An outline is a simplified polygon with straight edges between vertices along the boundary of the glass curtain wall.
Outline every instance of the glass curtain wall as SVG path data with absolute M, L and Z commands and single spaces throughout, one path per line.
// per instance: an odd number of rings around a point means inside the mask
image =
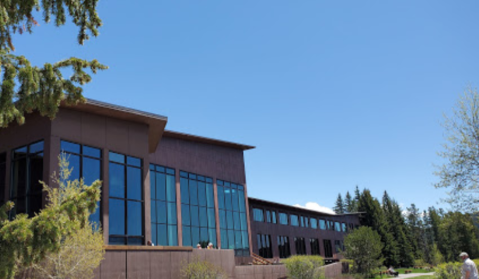
M 102 179 L 102 153 L 101 149 L 61 140 L 61 152 L 65 153 L 66 157 L 69 162 L 69 167 L 72 171 L 69 180 L 74 180 L 82 178 L 84 179 L 84 184 L 90 186 L 94 181 Z M 101 210 L 100 201 L 98 201 L 96 211 L 90 215 L 90 221 L 93 223 L 100 224 L 101 222 L 100 218 L 101 214 Z
M 272 251 L 271 236 L 269 235 L 261 234 L 257 234 L 258 251 L 258 255 L 261 257 L 266 258 L 273 258 Z
M 12 170 L 10 198 L 15 204 L 14 208 L 10 212 L 10 218 L 13 219 L 17 214 L 24 213 L 29 215 L 29 217 L 33 217 L 35 213 L 40 212 L 42 205 L 42 196 L 43 186 L 38 182 L 43 179 L 43 157 L 44 141 L 40 141 L 35 143 L 15 149 L 12 153 Z
M 143 206 L 142 160 L 137 158 L 116 153 L 110 151 L 109 156 L 109 245 L 141 245 L 144 243 L 143 216 Z
M 249 243 L 245 201 L 244 186 L 221 180 L 217 180 L 217 187 L 220 221 L 221 243 L 221 249 L 235 249 L 235 256 L 249 256 Z
M 150 164 L 151 210 L 151 221 L 152 241 L 155 245 L 170 246 L 178 246 L 177 225 L 177 213 L 176 190 L 175 170 L 173 169 L 161 166 Z
M 212 178 L 182 171 L 180 171 L 181 201 L 183 246 L 191 246 L 195 247 L 199 243 L 207 244 L 209 242 L 213 243 L 214 247 L 217 247 L 216 238 L 216 226 L 213 182 Z
M 5 191 L 6 187 L 5 183 L 6 177 L 6 153 L 1 153 L 0 156 L 0 206 L 2 206 L 4 204 L 5 200 Z

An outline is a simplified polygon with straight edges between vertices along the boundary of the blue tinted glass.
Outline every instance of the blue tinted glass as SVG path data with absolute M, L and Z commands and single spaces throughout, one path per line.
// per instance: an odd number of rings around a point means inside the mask
M 197 182 L 194 180 L 189 180 L 190 198 L 190 204 L 194 205 L 198 205 L 198 192 L 197 187 L 198 189 Z
M 214 229 L 209 229 L 208 232 L 208 237 L 209 241 L 213 244 L 214 247 L 217 247 L 216 234 L 216 230 Z
M 182 232 L 183 246 L 192 246 L 191 237 L 191 230 L 189 226 L 183 226 L 182 228 Z
M 14 158 L 23 157 L 21 156 L 26 156 L 27 151 L 27 147 L 26 146 L 24 147 L 19 148 L 15 150 L 14 151 Z
M 29 153 L 35 153 L 40 152 L 44 150 L 44 143 L 45 142 L 41 141 L 30 145 L 29 148 Z
M 231 183 L 229 182 L 224 182 L 224 186 L 231 187 Z
M 125 235 L 125 203 L 123 200 L 111 199 L 110 197 L 109 204 L 109 234 L 112 235 Z
M 234 229 L 237 230 L 241 230 L 240 215 L 240 213 L 238 212 L 233 212 L 234 224 Z
M 126 243 L 126 238 L 124 237 L 111 237 L 110 235 L 109 240 L 109 245 L 125 245 Z
M 232 210 L 231 193 L 231 189 L 226 187 L 224 189 L 225 202 L 225 206 L 227 210 Z
M 84 157 L 83 160 L 83 173 L 84 183 L 87 185 L 91 185 L 94 181 L 102 179 L 101 178 L 101 164 L 100 160 L 88 158 L 89 157 Z
M 199 228 L 195 227 L 191 227 L 191 232 L 192 242 L 195 248 L 196 246 L 196 244 L 198 244 L 200 240 L 200 235 Z
M 159 224 L 158 227 L 158 245 L 165 246 L 169 245 L 168 244 L 167 239 L 167 225 L 163 224 Z
M 221 185 L 222 186 L 223 185 L 223 181 L 221 180 L 217 180 L 217 185 Z
M 124 198 L 125 194 L 125 178 L 124 167 L 125 166 L 112 163 L 110 163 L 109 166 L 109 193 L 110 197 L 115 197 Z
M 143 245 L 143 241 L 142 238 L 134 237 L 128 237 L 127 239 L 128 245 L 139 246 Z
M 228 214 L 226 215 L 227 221 L 227 228 L 229 229 L 233 229 L 234 227 L 234 225 L 233 212 L 229 211 L 225 212 Z
M 206 182 L 212 184 L 213 183 L 213 179 L 209 177 L 206 177 Z
M 174 175 L 175 174 L 175 170 L 170 168 L 166 168 L 166 173 L 169 174 Z
M 196 179 L 196 175 L 195 174 L 189 173 L 188 177 L 191 179 Z
M 155 200 L 151 200 L 151 222 L 155 222 L 155 223 L 159 222 L 157 220 L 156 211 L 157 213 L 156 206 L 156 202 Z
M 166 178 L 166 186 L 167 200 L 171 202 L 176 202 L 176 192 L 175 177 L 171 175 L 167 175 Z
M 235 248 L 237 249 L 241 249 L 242 247 L 242 238 L 241 231 L 235 231 Z
M 182 204 L 181 206 L 182 216 L 182 224 L 185 225 L 189 225 L 191 224 L 190 217 L 190 210 L 189 205 Z
M 180 176 L 183 177 L 187 178 L 188 177 L 188 173 L 183 171 L 180 171 Z
M 128 235 L 137 236 L 141 236 L 142 234 L 142 227 L 143 229 L 142 222 L 143 218 L 142 217 L 142 203 L 140 202 L 128 201 L 127 204 L 128 204 L 127 213 L 128 226 L 127 231 Z
M 176 203 L 169 203 L 167 204 L 168 208 L 168 224 L 172 225 L 177 223 L 177 212 Z
M 136 158 L 128 156 L 127 157 L 127 164 L 131 166 L 141 167 L 141 159 Z
M 205 182 L 203 181 L 205 181 L 205 177 L 203 176 L 198 175 L 197 178 L 197 180 Z
M 291 223 L 292 226 L 299 226 L 299 220 L 297 215 L 290 215 Z
M 214 208 L 208 208 L 208 227 L 213 228 L 215 227 L 215 212 Z
M 155 165 L 154 164 L 150 164 L 149 167 L 150 170 L 153 171 L 155 170 Z
M 100 203 L 98 200 L 97 205 L 95 212 L 90 215 L 89 220 L 90 222 L 95 224 L 99 226 L 100 224 Z
M 223 187 L 219 186 L 217 186 L 218 203 L 218 207 L 221 209 L 223 209 L 225 208 L 224 195 L 224 191 Z
M 199 205 L 202 206 L 206 206 L 207 201 L 206 200 L 206 184 L 203 182 L 198 182 L 198 197 Z
M 155 172 L 151 171 L 150 174 L 150 195 L 151 199 L 156 199 L 156 177 Z
M 141 169 L 139 169 L 131 167 L 127 167 L 127 195 L 128 199 L 142 200 L 142 184 Z
M 166 203 L 161 201 L 157 201 L 156 203 L 157 211 L 157 217 L 158 223 L 166 223 L 167 219 Z
M 61 141 L 61 152 L 70 152 L 80 154 L 80 145 L 78 144 L 73 143 L 65 141 Z
M 112 152 L 110 152 L 109 155 L 109 159 L 110 161 L 119 163 L 124 164 L 125 162 L 125 157 L 124 155 Z
M 198 206 L 195 206 L 191 205 L 190 208 L 190 215 L 191 225 L 194 226 L 198 227 L 199 225 L 199 215 Z
M 80 156 L 71 154 L 68 154 L 67 156 L 69 164 L 69 169 L 71 170 L 71 174 L 70 175 L 69 180 L 79 180 L 80 178 Z
M 158 245 L 157 238 L 157 225 L 156 223 L 152 223 L 151 226 L 151 230 L 152 238 L 151 240 L 154 245 Z
M 209 240 L 208 229 L 206 228 L 200 228 L 200 241 L 209 242 Z
M 86 155 L 91 157 L 100 158 L 101 156 L 101 150 L 97 148 L 87 147 L 89 146 L 83 146 L 83 155 Z
M 199 211 L 200 225 L 202 227 L 207 227 L 207 211 L 206 207 L 199 207 Z
M 247 230 L 247 219 L 246 215 L 247 217 L 246 213 L 240 213 L 241 225 L 241 230 Z
M 161 173 L 156 173 L 157 191 L 156 195 L 157 194 L 156 198 L 160 200 L 166 200 L 166 185 L 165 174 Z
M 228 238 L 227 231 L 222 229 L 221 231 L 220 229 L 221 243 L 221 248 L 224 249 L 228 249 Z
M 208 183 L 206 185 L 206 190 L 207 206 L 210 207 L 214 207 L 214 192 L 213 185 Z
M 245 207 L 245 196 L 244 191 L 238 191 L 239 199 L 239 211 L 242 212 L 246 212 Z
M 242 231 L 242 244 L 243 248 L 248 249 L 249 249 L 249 241 L 248 232 L 246 231 Z M 249 255 L 249 252 L 248 253 Z
M 180 178 L 180 184 L 181 198 L 181 202 L 185 204 L 189 204 L 189 194 L 188 183 L 188 179 L 184 178 Z
M 169 225 L 168 228 L 168 244 L 171 246 L 177 246 L 178 244 L 177 230 L 177 226 L 175 225 Z
M 234 231 L 232 230 L 228 230 L 228 245 L 227 249 L 234 249 L 235 243 L 234 235 Z
M 232 189 L 232 202 L 233 210 L 235 211 L 239 211 L 239 200 L 238 193 L 237 189 Z
M 220 222 L 220 228 L 222 229 L 226 229 L 227 227 L 226 216 L 226 212 L 224 210 L 220 210 L 219 212 Z

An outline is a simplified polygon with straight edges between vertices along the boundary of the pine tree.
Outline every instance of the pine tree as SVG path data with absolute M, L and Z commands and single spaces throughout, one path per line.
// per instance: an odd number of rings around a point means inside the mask
M 338 193 L 338 197 L 336 201 L 335 206 L 333 209 L 335 213 L 339 214 L 343 214 L 344 212 L 344 206 L 343 201 L 340 193 L 339 195 Z
M 408 212 L 407 217 L 407 224 L 409 228 L 409 233 L 408 237 L 414 252 L 415 258 L 419 259 L 423 257 L 420 245 L 420 243 L 422 240 L 421 231 L 422 223 L 420 214 L 419 209 L 414 205 L 416 204 L 411 204 L 411 207 L 406 208 Z
M 13 120 L 22 125 L 25 120 L 25 114 L 37 111 L 43 116 L 54 117 L 58 111 L 58 107 L 62 101 L 69 105 L 85 102 L 81 86 L 91 81 L 91 76 L 84 70 L 89 69 L 94 73 L 107 68 L 96 60 L 88 61 L 76 58 L 70 58 L 54 63 L 46 63 L 41 67 L 33 66 L 25 57 L 11 54 L 15 49 L 12 39 L 13 34 L 17 33 L 21 34 L 25 32 L 32 33 L 33 27 L 39 24 L 32 14 L 35 10 L 43 13 L 44 21 L 48 22 L 53 19 L 56 26 L 65 25 L 67 14 L 73 19 L 73 23 L 80 28 L 77 39 L 80 44 L 89 39 L 90 35 L 98 36 L 98 29 L 102 23 L 96 11 L 98 0 L 72 0 L 68 1 L 60 0 L 46 0 L 42 1 L 36 0 L 11 0 L 9 1 L 0 1 L 0 42 L 0 58 L 2 77 L 0 88 L 0 127 L 7 127 Z M 74 72 L 70 78 L 64 80 L 62 71 L 66 69 L 70 69 Z
M 349 191 L 346 194 L 344 202 L 345 213 L 350 213 L 354 212 L 354 203 L 350 194 Z
M 361 194 L 359 190 L 358 184 L 357 186 L 356 184 L 355 193 L 355 194 L 353 202 L 353 206 L 354 212 L 358 212 L 359 210 L 358 211 L 359 202 Z

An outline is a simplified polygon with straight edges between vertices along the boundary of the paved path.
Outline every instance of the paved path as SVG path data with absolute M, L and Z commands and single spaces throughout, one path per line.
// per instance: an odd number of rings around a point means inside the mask
M 429 273 L 417 273 L 405 274 L 401 274 L 397 277 L 395 278 L 401 278 L 399 279 L 406 278 L 412 278 L 425 275 L 432 275 L 435 273 L 433 272 Z

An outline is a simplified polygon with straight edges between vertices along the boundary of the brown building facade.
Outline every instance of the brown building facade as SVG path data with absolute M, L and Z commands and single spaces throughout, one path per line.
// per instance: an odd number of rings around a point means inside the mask
M 244 160 L 244 152 L 255 147 L 251 146 L 164 130 L 168 121 L 166 117 L 88 99 L 86 104 L 70 107 L 62 107 L 54 121 L 34 113 L 27 116 L 25 125 L 19 126 L 13 123 L 8 128 L 0 129 L 0 204 L 8 200 L 14 201 L 16 205 L 10 216 L 22 213 L 32 215 L 45 205 L 45 196 L 38 181 L 42 180 L 52 185 L 51 173 L 58 170 L 58 159 L 60 154 L 66 155 L 73 170 L 71 179 L 84 178 L 86 185 L 98 179 L 103 180 L 102 197 L 97 210 L 91 217 L 91 221 L 101 223 L 106 243 L 111 246 L 145 245 L 149 239 L 158 246 L 183 247 L 211 242 L 217 247 L 223 249 L 233 249 L 236 257 L 249 257 L 253 251 L 265 257 L 285 257 L 291 254 L 320 254 L 328 258 L 335 258 L 335 241 L 342 241 L 345 231 L 324 230 L 312 228 L 311 220 L 316 219 L 319 225 L 322 219 L 346 225 L 346 229 L 358 225 L 357 216 L 340 215 L 328 215 L 284 205 L 248 198 Z M 297 223 L 294 215 L 300 216 L 299 222 L 307 216 L 308 227 L 291 225 Z M 252 214 L 263 211 L 263 222 Z M 309 242 L 315 240 L 319 243 L 317 249 Z M 276 222 L 268 222 L 272 217 L 273 211 Z M 281 224 L 284 218 L 288 218 L 286 226 Z

